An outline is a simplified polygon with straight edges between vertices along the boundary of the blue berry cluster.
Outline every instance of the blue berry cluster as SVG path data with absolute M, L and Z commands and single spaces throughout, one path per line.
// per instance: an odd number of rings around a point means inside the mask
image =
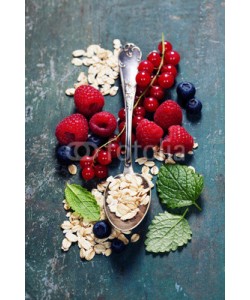
M 93 228 L 93 232 L 96 237 L 101 239 L 104 238 L 108 238 L 111 233 L 111 228 L 110 224 L 106 221 L 100 221 L 96 222 Z M 112 240 L 111 244 L 111 248 L 115 253 L 119 253 L 123 251 L 125 249 L 125 245 L 122 241 L 117 238 L 116 238 Z
M 190 82 L 182 82 L 178 84 L 176 91 L 179 99 L 181 100 L 185 107 L 188 114 L 193 115 L 197 115 L 201 113 L 202 108 L 202 104 L 200 100 L 196 98 L 195 97 L 196 89 L 194 85 Z

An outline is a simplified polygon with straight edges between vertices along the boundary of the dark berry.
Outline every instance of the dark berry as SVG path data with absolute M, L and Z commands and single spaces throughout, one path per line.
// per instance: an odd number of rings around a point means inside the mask
M 138 70 L 140 71 L 144 71 L 150 74 L 152 73 L 154 69 L 154 65 L 152 64 L 153 63 L 147 60 L 143 60 L 145 61 L 141 61 L 140 65 L 139 63 Z
M 146 113 L 145 108 L 142 106 L 138 106 L 134 109 L 133 114 L 135 116 L 140 116 L 144 117 Z
M 157 99 L 152 97 L 147 97 L 146 99 L 145 97 L 144 103 L 144 107 L 147 112 L 155 112 L 159 105 L 159 103 Z
M 150 97 L 157 98 L 155 99 L 161 100 L 164 96 L 164 92 L 163 88 L 157 85 L 153 85 L 150 89 L 149 93 Z
M 135 130 L 138 125 L 144 118 L 143 116 L 137 115 L 138 116 L 134 116 L 132 120 L 132 126 Z
M 120 154 L 120 147 L 118 142 L 113 141 L 113 142 L 110 143 L 107 148 L 110 153 L 112 158 L 117 158 Z
M 97 147 L 101 146 L 104 142 L 105 139 L 96 135 L 95 135 L 91 133 L 88 137 L 87 142 L 91 144 L 93 144 L 93 146 L 96 145 Z
M 136 78 L 136 82 L 139 87 L 146 87 L 150 84 L 151 80 L 150 74 L 144 71 L 141 71 L 137 73 Z
M 111 227 L 108 222 L 104 221 L 99 221 L 95 223 L 93 227 L 93 232 L 96 237 L 100 239 L 108 237 L 111 233 Z
M 125 126 L 125 121 L 122 121 L 118 126 L 119 132 L 121 132 Z
M 173 50 L 165 52 L 164 59 L 164 63 L 167 64 L 177 65 L 178 64 L 180 60 L 180 56 L 178 52 L 176 51 Z
M 120 109 L 118 113 L 118 118 L 119 116 L 120 121 L 124 121 L 125 119 L 125 109 L 123 108 L 121 109 Z
M 92 156 L 88 156 L 86 155 L 81 158 L 80 163 L 81 168 L 90 167 L 92 166 L 94 161 Z
M 112 158 L 111 153 L 106 150 L 101 149 L 98 153 L 97 156 L 97 161 L 102 165 L 107 165 L 111 163 L 112 162 Z
M 187 113 L 192 115 L 196 115 L 200 113 L 202 109 L 202 105 L 201 101 L 195 98 L 192 99 L 191 99 L 187 102 L 186 109 Z
M 194 97 L 196 90 L 194 85 L 190 82 L 182 82 L 178 84 L 176 91 L 178 96 L 181 100 L 188 101 L 190 99 L 194 98 Z
M 161 69 L 161 73 L 167 73 L 173 75 L 175 78 L 177 75 L 177 70 L 175 66 L 170 64 L 166 64 L 168 65 L 163 65 Z
M 108 177 L 108 167 L 103 165 L 94 165 L 94 169 L 95 175 L 97 178 L 103 179 L 107 177 Z
M 164 41 L 164 44 L 165 52 L 168 51 L 172 50 L 172 44 L 169 42 L 168 41 Z M 158 48 L 159 52 L 160 51 L 161 54 L 163 49 L 162 44 L 162 40 L 160 43 L 159 41 Z
M 125 248 L 126 247 L 124 243 L 120 240 L 118 238 L 114 238 L 116 239 L 113 239 L 111 244 L 111 248 L 113 251 L 113 252 L 117 253 L 121 253 Z
M 56 151 L 57 158 L 60 163 L 65 164 L 67 165 L 72 163 L 72 159 L 74 154 L 73 152 L 73 148 L 68 146 L 62 145 L 64 146 L 59 146 Z
M 174 82 L 174 76 L 168 73 L 161 73 L 163 74 L 159 75 L 158 80 L 159 85 L 163 88 L 169 88 L 173 86 Z
M 156 51 L 153 51 L 149 53 L 147 57 L 147 61 L 148 60 L 153 64 L 155 68 L 158 68 L 161 62 L 161 58 L 160 54 Z
M 93 179 L 95 175 L 94 170 L 92 167 L 87 167 L 83 168 L 82 172 L 82 176 L 85 180 L 89 180 Z

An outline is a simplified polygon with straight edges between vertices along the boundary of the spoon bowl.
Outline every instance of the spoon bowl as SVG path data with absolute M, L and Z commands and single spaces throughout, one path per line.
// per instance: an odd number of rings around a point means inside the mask
M 137 214 L 136 214 L 134 218 L 126 220 L 126 221 L 121 220 L 121 218 L 117 217 L 115 213 L 111 212 L 106 202 L 108 196 L 110 182 L 106 189 L 104 196 L 105 196 L 104 207 L 106 215 L 108 219 L 112 226 L 119 230 L 124 231 L 128 231 L 133 229 L 139 225 L 143 220 L 147 213 L 150 206 L 151 200 L 151 188 L 147 194 L 148 194 L 150 198 L 149 202 L 145 205 L 142 205 L 138 206 L 139 210 Z M 148 182 L 141 174 L 135 173 L 133 174 L 135 175 L 142 178 L 142 184 L 145 189 L 149 187 L 149 183 Z M 125 174 L 120 174 L 114 177 L 114 179 L 115 179 L 119 178 Z

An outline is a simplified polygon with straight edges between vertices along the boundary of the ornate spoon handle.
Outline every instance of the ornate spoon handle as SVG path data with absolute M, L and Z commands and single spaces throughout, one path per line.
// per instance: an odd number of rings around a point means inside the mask
M 132 160 L 132 141 L 131 137 L 132 131 L 132 118 L 134 102 L 136 91 L 136 82 L 135 78 L 138 71 L 137 68 L 141 60 L 142 55 L 141 51 L 137 46 L 132 43 L 126 43 L 121 50 L 118 57 L 120 69 L 120 74 L 122 86 L 125 105 L 126 125 L 125 155 L 124 174 L 133 173 Z

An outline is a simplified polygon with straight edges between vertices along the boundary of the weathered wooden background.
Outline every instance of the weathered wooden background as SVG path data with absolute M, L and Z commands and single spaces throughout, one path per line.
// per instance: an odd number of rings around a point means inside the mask
M 26 0 L 26 7 L 26 299 L 74 299 L 125 300 L 144 299 L 155 300 L 176 299 L 217 300 L 224 299 L 224 2 L 216 0 L 170 1 L 148 0 L 143 1 L 121 0 L 98 1 L 94 0 Z M 161 38 L 162 31 L 182 56 L 177 81 L 187 80 L 193 82 L 197 88 L 197 97 L 203 100 L 204 108 L 202 118 L 196 122 L 184 119 L 184 125 L 199 143 L 199 148 L 189 163 L 205 176 L 205 188 L 200 203 L 203 212 L 194 211 L 187 217 L 193 231 L 192 241 L 181 250 L 165 255 L 153 255 L 146 253 L 143 243 L 145 231 L 153 216 L 162 210 L 154 191 L 151 212 L 139 230 L 143 238 L 136 244 L 132 245 L 122 254 L 109 257 L 97 256 L 90 262 L 80 260 L 77 246 L 72 247 L 68 253 L 62 253 L 60 248 L 63 235 L 59 226 L 65 218 L 65 213 L 62 203 L 66 181 L 81 183 L 81 178 L 77 175 L 72 177 L 61 171 L 54 156 L 56 141 L 54 135 L 55 126 L 64 117 L 70 114 L 74 109 L 72 98 L 67 97 L 64 92 L 67 87 L 71 87 L 81 70 L 71 64 L 71 51 L 96 43 L 111 50 L 113 38 L 136 43 L 142 49 L 144 56 L 156 47 Z M 115 97 L 106 99 L 106 109 L 117 113 L 123 102 L 120 94 Z M 171 98 L 176 99 L 175 89 L 171 90 Z

